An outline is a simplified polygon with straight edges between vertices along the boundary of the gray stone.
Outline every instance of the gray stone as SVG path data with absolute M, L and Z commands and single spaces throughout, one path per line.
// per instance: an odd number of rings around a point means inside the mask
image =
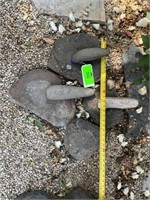
M 76 187 L 78 188 L 73 189 L 70 193 L 63 198 L 63 199 L 67 199 L 65 200 L 70 199 L 70 200 L 73 199 L 78 200 L 79 199 L 83 199 L 81 200 L 88 199 L 92 199 L 90 200 L 95 199 L 89 192 L 82 189 L 83 188 Z
M 80 33 L 69 36 L 67 36 L 63 38 L 56 40 L 54 44 L 54 48 L 52 51 L 50 58 L 48 62 L 48 67 L 57 73 L 60 74 L 66 78 L 70 80 L 77 80 L 83 85 L 81 70 L 81 64 L 76 64 L 71 61 L 73 55 L 79 50 L 89 48 L 99 48 L 99 40 L 94 36 L 89 35 L 87 34 Z M 88 64 L 92 64 L 93 66 L 93 71 L 95 82 L 99 82 L 100 72 L 100 61 L 99 59 L 94 61 L 89 61 Z
M 38 192 L 38 190 L 36 191 L 26 192 L 18 196 L 15 200 L 48 200 L 67 199 L 65 200 L 74 199 L 76 200 L 81 199 L 94 199 L 94 198 L 89 192 L 84 190 L 84 189 L 78 187 L 76 188 L 75 188 L 71 191 L 64 197 L 63 198 L 57 197 L 59 198 L 55 197 L 54 197 L 49 193 L 39 190 Z
M 68 16 L 71 10 L 74 14 L 75 18 L 79 18 L 82 14 L 83 15 L 83 19 L 97 21 L 105 22 L 105 15 L 104 4 L 104 0 L 80 0 L 80 2 L 79 2 L 75 0 L 36 0 L 32 0 L 32 1 L 38 10 L 43 13 L 47 13 L 54 14 L 62 16 Z M 86 11 L 87 9 L 87 7 L 90 12 Z M 86 13 L 81 13 L 84 11 Z
M 139 68 L 137 68 L 141 50 L 137 47 L 135 45 L 131 44 L 130 46 L 129 44 L 129 48 L 128 52 L 124 53 L 123 54 L 123 62 L 125 77 L 125 81 L 133 83 L 128 89 L 128 96 L 137 99 L 139 103 L 139 107 L 142 108 L 142 112 L 141 113 L 137 113 L 136 109 L 130 109 L 128 110 L 129 118 L 129 126 L 127 134 L 128 137 L 134 136 L 138 136 L 142 133 L 147 133 L 150 131 L 149 114 L 150 114 L 149 111 L 148 107 L 150 98 L 149 95 L 149 89 L 146 95 L 140 95 L 138 92 L 138 91 L 142 86 L 143 88 L 143 84 L 136 85 L 135 86 L 134 81 L 140 78 L 144 75 L 142 70 L 139 66 Z
M 60 101 L 60 100 L 51 101 L 46 98 L 46 88 L 54 84 L 61 84 L 61 81 L 58 75 L 43 69 L 37 69 L 28 72 L 21 77 L 18 81 L 13 84 L 9 92 L 12 101 L 28 110 L 29 110 L 52 124 L 53 126 L 60 127 L 66 126 L 69 122 L 74 117 L 75 113 L 75 104 L 73 100 L 64 100 Z
M 73 158 L 77 160 L 84 160 L 89 159 L 94 152 L 99 149 L 99 127 L 93 124 L 88 121 L 81 119 L 73 119 L 68 125 L 65 131 L 64 143 L 65 145 L 66 149 Z
M 107 56 L 109 54 L 109 50 L 108 49 L 98 48 L 86 48 L 88 49 L 83 49 L 76 52 L 72 57 L 72 61 L 75 63 L 79 63 L 83 62 L 96 60 L 102 57 L 103 56 Z
M 90 96 L 94 95 L 94 89 L 85 88 L 81 87 L 70 86 L 62 85 L 55 85 L 48 87 L 46 91 L 46 93 L 47 99 L 52 100 L 57 100 L 72 99 L 81 98 Z
M 95 124 L 99 125 L 100 117 L 100 109 L 98 108 L 99 98 L 99 88 L 97 88 L 94 96 L 87 98 L 86 97 L 83 101 L 83 106 L 86 111 L 89 112 L 89 113 Z M 111 128 L 119 123 L 123 120 L 123 110 L 117 109 L 107 109 L 106 112 L 106 127 L 107 129 Z M 107 90 L 107 96 L 115 96 L 114 91 L 108 92 Z
M 30 192 L 26 192 L 17 197 L 16 200 L 51 200 L 56 198 L 52 198 L 51 195 L 43 191 L 34 191 Z

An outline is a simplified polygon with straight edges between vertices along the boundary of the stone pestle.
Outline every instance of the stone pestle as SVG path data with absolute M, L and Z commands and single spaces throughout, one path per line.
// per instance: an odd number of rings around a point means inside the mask
M 88 48 L 82 49 L 78 51 L 74 54 L 73 54 L 72 58 L 72 62 L 77 63 L 79 63 L 89 61 L 93 61 L 98 59 L 102 57 L 103 56 L 107 56 L 109 54 L 109 50 L 107 49 L 99 48 L 96 47 L 92 48 Z
M 88 97 L 94 95 L 95 90 L 94 89 L 79 87 L 72 86 L 60 85 L 52 85 L 48 87 L 46 91 L 46 95 L 47 99 L 52 100 L 60 100 L 75 99 L 79 98 Z

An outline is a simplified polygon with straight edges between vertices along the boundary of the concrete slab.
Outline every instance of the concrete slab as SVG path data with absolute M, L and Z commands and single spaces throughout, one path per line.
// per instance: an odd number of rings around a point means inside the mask
M 82 11 L 85 11 L 87 7 L 90 11 L 88 16 L 84 16 L 84 18 L 82 19 L 96 21 L 101 22 L 105 22 L 105 13 L 104 4 L 104 0 L 79 0 L 81 1 L 73 0 L 32 0 L 32 1 L 37 9 L 42 13 L 48 13 L 55 14 L 59 16 L 68 16 L 71 10 L 74 14 L 75 18 L 79 18 L 83 13 Z

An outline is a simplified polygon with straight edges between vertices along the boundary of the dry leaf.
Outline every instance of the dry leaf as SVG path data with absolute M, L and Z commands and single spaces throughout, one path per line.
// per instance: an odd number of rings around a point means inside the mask
M 48 44 L 52 45 L 54 42 L 54 40 L 50 38 L 42 38 L 44 42 L 46 42 Z

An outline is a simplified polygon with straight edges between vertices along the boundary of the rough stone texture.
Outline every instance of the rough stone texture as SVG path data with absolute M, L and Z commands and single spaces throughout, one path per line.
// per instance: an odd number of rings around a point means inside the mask
M 17 197 L 16 200 L 50 200 L 51 198 L 51 200 L 55 198 L 50 197 L 52 196 L 47 193 L 43 191 L 33 191 L 31 192 L 26 192 Z
M 94 199 L 91 194 L 87 191 L 86 191 L 81 188 L 77 187 L 78 188 L 75 188 L 64 197 L 62 198 L 52 197 L 52 195 L 43 191 L 39 190 L 39 191 L 26 192 L 17 197 L 16 200 L 52 200 L 56 199 L 54 200 L 61 199 L 67 199 L 65 200 L 73 199 L 77 200 L 78 199 Z
M 12 99 L 12 101 L 36 114 L 43 119 L 47 120 L 49 122 L 53 125 L 57 127 L 61 127 L 66 126 L 69 122 L 74 116 L 75 112 L 75 103 L 71 100 L 55 101 L 51 101 L 46 98 L 46 89 L 51 85 L 56 84 L 60 84 L 61 82 L 60 78 L 55 74 L 46 70 L 40 69 L 36 69 L 38 70 L 33 70 L 28 72 L 20 78 L 17 82 L 13 84 L 9 92 Z
M 61 74 L 62 75 L 68 79 L 73 80 L 77 80 L 81 83 L 79 84 L 83 84 L 81 70 L 81 64 L 75 64 L 71 62 L 72 57 L 74 53 L 75 53 L 79 50 L 87 48 L 99 47 L 99 43 L 98 39 L 94 36 L 89 35 L 87 34 L 79 33 L 71 36 L 67 36 L 63 38 L 56 40 L 54 44 L 54 48 L 51 54 L 50 58 L 48 62 L 48 67 L 57 73 Z M 89 62 L 88 63 L 93 65 L 93 71 L 95 82 L 97 82 L 99 81 L 100 73 L 100 63 L 99 58 L 98 60 Z
M 70 11 L 74 12 L 74 16 L 77 18 L 79 18 L 82 14 L 82 9 L 84 12 L 86 8 L 89 7 L 90 11 L 89 16 L 84 16 L 84 19 L 92 20 L 96 21 L 100 21 L 105 22 L 105 18 L 104 1 L 102 0 L 80 0 L 80 2 L 79 2 L 75 0 L 36 0 L 32 0 L 32 1 L 40 12 L 47 13 L 56 14 L 62 16 L 68 16 L 70 12 Z
M 139 102 L 139 108 L 141 107 L 143 108 L 141 113 L 137 114 L 136 109 L 130 109 L 128 110 L 129 116 L 129 127 L 128 131 L 127 136 L 137 136 L 141 134 L 141 132 L 149 132 L 150 130 L 150 124 L 148 119 L 150 114 L 149 111 L 148 107 L 149 103 L 149 91 L 144 95 L 140 95 L 138 92 L 139 89 L 143 87 L 143 84 L 137 85 L 132 84 L 128 89 L 128 96 L 131 97 L 136 98 Z M 122 58 L 123 56 L 123 61 L 125 77 L 125 81 L 133 82 L 139 78 L 140 78 L 144 75 L 143 74 L 142 70 L 137 69 L 138 64 L 137 64 L 140 54 L 140 49 L 135 46 L 136 45 L 131 44 L 130 46 L 129 44 L 129 49 L 127 53 L 124 52 Z
M 86 98 L 83 101 L 83 106 L 86 111 L 89 112 L 89 113 L 95 124 L 99 125 L 99 121 L 100 121 L 99 119 L 100 111 L 98 107 L 99 99 L 99 88 L 97 88 L 94 96 Z M 123 110 L 117 109 L 107 109 L 106 112 L 106 125 L 107 129 L 111 128 L 123 120 Z M 115 96 L 114 93 L 114 91 L 110 91 L 112 92 L 107 92 L 107 97 L 108 95 L 111 96 Z
M 74 189 L 70 192 L 70 193 L 63 198 L 64 199 L 77 199 L 75 200 L 79 199 L 83 199 L 81 200 L 86 199 L 94 199 L 94 198 L 89 192 L 82 189 L 78 187 Z
M 64 143 L 67 150 L 72 157 L 78 160 L 85 160 L 91 157 L 92 154 L 97 150 L 98 150 L 99 144 L 99 127 L 89 122 L 82 119 L 73 119 L 68 125 L 66 130 L 65 131 Z
M 81 98 L 90 96 L 94 95 L 94 89 L 85 88 L 81 87 L 70 86 L 60 85 L 56 85 L 48 87 L 46 91 L 46 95 L 49 100 L 57 100 L 72 99 Z

